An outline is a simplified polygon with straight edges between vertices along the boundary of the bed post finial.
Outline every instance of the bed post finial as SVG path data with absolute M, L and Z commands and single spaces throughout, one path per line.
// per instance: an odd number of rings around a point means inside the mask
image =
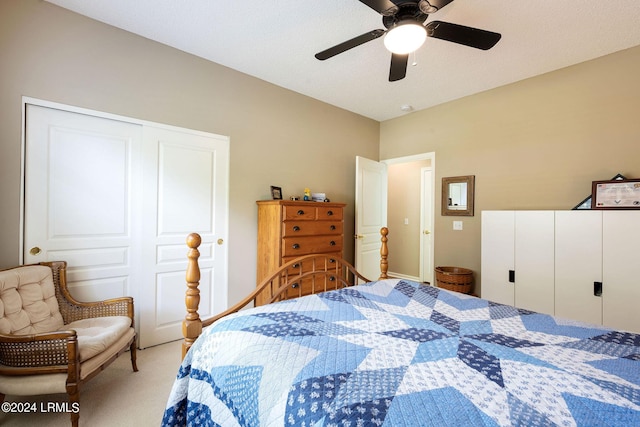
M 387 262 L 388 250 L 387 242 L 388 228 L 383 226 L 380 231 L 382 245 L 381 243 L 380 256 L 381 254 L 380 267 L 381 274 L 379 279 L 387 279 L 388 277 L 387 273 L 388 269 L 388 260 Z
M 182 346 L 182 358 L 184 358 L 190 347 L 202 331 L 202 322 L 197 311 L 200 300 L 199 282 L 200 278 L 200 271 L 198 263 L 198 259 L 200 255 L 198 248 L 201 243 L 201 236 L 196 233 L 192 233 L 187 236 L 186 242 L 188 247 L 190 248 L 187 255 L 188 259 L 186 274 L 187 289 L 185 297 L 185 302 L 187 313 L 182 324 L 182 330 L 184 338 Z

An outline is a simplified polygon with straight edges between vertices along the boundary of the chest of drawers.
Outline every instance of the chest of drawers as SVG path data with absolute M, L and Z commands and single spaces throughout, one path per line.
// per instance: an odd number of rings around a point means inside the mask
M 258 284 L 266 277 L 286 262 L 303 255 L 319 253 L 329 253 L 334 254 L 338 257 L 343 257 L 344 233 L 344 203 L 309 202 L 277 200 L 258 201 L 258 231 L 257 280 Z M 302 292 L 296 288 L 286 296 L 294 297 L 311 293 L 311 283 L 307 280 L 293 286 L 302 286 Z M 258 299 L 257 304 L 263 304 Z

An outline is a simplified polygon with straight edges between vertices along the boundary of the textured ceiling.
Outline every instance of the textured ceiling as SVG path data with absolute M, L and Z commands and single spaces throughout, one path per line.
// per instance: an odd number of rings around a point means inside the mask
M 431 38 L 410 58 L 406 78 L 397 82 L 388 82 L 390 55 L 380 38 L 324 61 L 315 60 L 314 53 L 374 29 L 383 28 L 380 14 L 356 0 L 266 0 L 249 2 L 233 0 L 46 0 L 52 3 L 97 20 L 176 48 L 294 91 L 379 121 L 406 114 L 400 106 L 409 105 L 418 110 L 582 62 L 640 44 L 640 0 L 537 0 L 456 0 L 429 17 L 427 21 L 439 20 L 502 33 L 502 38 L 492 50 L 483 51 Z

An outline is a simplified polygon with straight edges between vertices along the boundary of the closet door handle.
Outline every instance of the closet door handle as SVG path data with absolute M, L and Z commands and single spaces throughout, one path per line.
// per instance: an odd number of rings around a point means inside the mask
M 602 290 L 603 286 L 602 282 L 594 282 L 594 296 L 596 296 L 600 297 L 602 294 Z
M 513 270 L 509 270 L 508 277 L 508 279 L 510 283 L 515 283 L 515 271 Z

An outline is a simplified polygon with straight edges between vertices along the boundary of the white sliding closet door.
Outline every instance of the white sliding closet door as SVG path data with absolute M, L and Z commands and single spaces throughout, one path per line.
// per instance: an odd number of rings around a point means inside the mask
M 145 127 L 144 142 L 145 175 L 143 189 L 144 197 L 142 241 L 145 246 L 143 264 L 145 270 L 153 273 L 153 279 L 140 284 L 145 298 L 139 301 L 141 308 L 141 337 L 140 344 L 141 348 L 181 338 L 181 325 L 186 313 L 184 300 L 186 287 L 185 280 L 187 246 L 185 240 L 188 233 L 197 232 L 202 236 L 199 263 L 201 268 L 199 313 L 202 318 L 211 317 L 227 308 L 227 252 L 228 170 L 229 148 L 227 138 L 196 132 L 156 127 Z
M 24 263 L 64 259 L 68 264 L 67 278 L 72 295 L 80 300 L 89 301 L 131 295 L 137 282 L 142 278 L 135 248 L 139 215 L 136 204 L 139 199 L 140 170 L 133 166 L 139 162 L 142 137 L 142 126 L 129 123 L 27 104 L 25 151 Z
M 181 338 L 181 324 L 186 314 L 184 302 L 187 253 L 186 236 L 194 231 L 202 235 L 200 264 L 202 269 L 200 315 L 204 318 L 224 310 L 227 305 L 227 250 L 229 141 L 226 137 L 73 108 L 53 108 L 27 103 L 26 108 L 25 146 L 24 229 L 23 256 L 25 264 L 53 260 L 68 261 L 67 277 L 72 294 L 80 300 L 89 301 L 129 295 L 134 297 L 139 343 L 142 348 Z

